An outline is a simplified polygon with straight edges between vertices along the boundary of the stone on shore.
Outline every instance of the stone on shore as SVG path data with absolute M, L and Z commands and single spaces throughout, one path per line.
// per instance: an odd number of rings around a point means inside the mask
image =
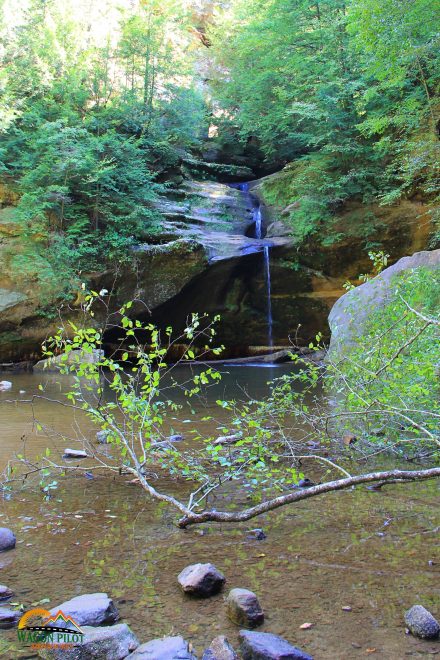
M 300 649 L 292 645 L 285 639 L 274 634 L 242 630 L 239 634 L 241 646 L 240 647 L 243 660 L 314 660 L 311 656 Z
M 23 613 L 13 609 L 5 607 L 0 607 L 0 629 L 7 629 L 12 628 L 16 626 Z
M 178 581 L 184 592 L 190 595 L 205 598 L 209 597 L 218 593 L 221 589 L 226 581 L 224 576 L 213 564 L 209 563 L 204 564 L 200 563 L 188 566 L 178 575 Z
M 4 585 L 0 585 L 0 601 L 6 600 L 10 598 L 14 595 L 13 591 L 11 589 Z
M 128 657 L 129 660 L 196 660 L 196 656 L 190 651 L 189 644 L 180 636 L 168 637 L 158 639 L 154 639 L 141 645 L 132 653 Z
M 228 617 L 235 623 L 240 626 L 244 626 L 252 628 L 256 627 L 262 624 L 264 620 L 264 613 L 258 600 L 256 594 L 249 590 L 240 588 L 236 588 L 231 590 L 226 601 Z
M 82 643 L 78 644 L 70 648 L 63 648 L 57 647 L 42 649 L 39 652 L 39 656 L 47 660 L 122 660 L 128 656 L 134 650 L 139 646 L 139 641 L 129 627 L 124 623 L 108 627 L 96 627 L 83 626 L 84 637 Z
M 203 652 L 202 660 L 237 660 L 238 657 L 232 646 L 224 635 L 221 635 L 215 638 L 214 638 L 209 647 Z
M 406 611 L 404 616 L 405 622 L 410 632 L 415 636 L 424 639 L 437 639 L 440 634 L 440 624 L 435 618 L 427 609 L 420 605 L 415 605 Z
M 116 622 L 119 618 L 119 613 L 112 599 L 110 599 L 106 593 L 93 593 L 91 594 L 86 594 L 75 597 L 50 610 L 51 614 L 54 615 L 60 610 L 67 616 L 71 616 L 76 623 L 80 626 L 93 626 L 110 625 Z
M 1 527 L 0 530 L 0 552 L 6 551 L 15 548 L 16 543 L 16 539 L 15 535 L 9 528 Z

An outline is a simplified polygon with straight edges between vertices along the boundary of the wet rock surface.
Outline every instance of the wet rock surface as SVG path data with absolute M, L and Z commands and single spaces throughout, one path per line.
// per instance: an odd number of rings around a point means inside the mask
M 7 551 L 15 548 L 16 542 L 16 538 L 14 533 L 9 528 L 1 527 L 0 530 L 0 552 Z
M 78 596 L 55 607 L 50 610 L 51 614 L 55 614 L 60 610 L 67 616 L 71 616 L 79 626 L 97 626 L 113 624 L 119 619 L 119 613 L 112 599 L 105 593 L 93 593 Z
M 159 639 L 155 639 L 141 645 L 131 654 L 127 657 L 131 660 L 196 660 L 196 656 L 190 651 L 189 644 L 180 636 L 168 637 Z
M 228 618 L 238 625 L 253 628 L 261 625 L 264 621 L 264 613 L 257 597 L 256 594 L 249 590 L 240 588 L 230 590 L 226 603 Z
M 17 611 L 7 607 L 0 607 L 0 629 L 7 629 L 15 627 L 22 615 L 22 612 Z
M 274 634 L 242 630 L 239 635 L 240 639 L 240 647 L 243 660 L 313 660 L 313 657 L 291 644 L 285 639 Z
M 10 598 L 14 595 L 14 593 L 11 589 L 4 585 L 0 585 L 0 601 L 2 601 L 6 600 Z
M 178 577 L 178 581 L 183 591 L 188 594 L 197 597 L 206 598 L 216 594 L 221 590 L 226 580 L 224 575 L 212 564 L 208 563 L 205 564 L 200 563 L 191 565 L 182 570 Z
M 94 627 L 84 626 L 82 629 L 85 634 L 82 643 L 76 645 L 71 648 L 53 648 L 43 649 L 39 652 L 39 656 L 47 660 L 122 660 L 128 656 L 131 652 L 139 646 L 138 640 L 127 624 L 123 623 L 112 626 L 96 628 Z
M 202 660 L 237 660 L 238 656 L 232 646 L 224 635 L 222 635 L 217 637 L 213 640 L 208 648 L 203 652 Z
M 440 624 L 430 612 L 426 608 L 421 605 L 415 605 L 406 611 L 404 616 L 405 622 L 410 632 L 415 636 L 424 639 L 437 639 L 440 635 Z

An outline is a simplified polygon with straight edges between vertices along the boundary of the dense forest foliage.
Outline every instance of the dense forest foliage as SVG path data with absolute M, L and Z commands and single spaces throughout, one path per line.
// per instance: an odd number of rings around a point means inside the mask
M 0 92 L 1 121 L 0 174 L 21 195 L 16 215 L 24 235 L 44 246 L 45 253 L 69 273 L 97 268 L 104 258 L 121 258 L 134 243 L 161 226 L 154 200 L 166 190 L 169 174 L 185 152 L 201 158 L 209 142 L 221 149 L 229 140 L 239 152 L 251 139 L 259 145 L 267 172 L 285 167 L 284 176 L 266 188 L 268 197 L 282 206 L 295 206 L 295 229 L 300 238 L 319 232 L 348 200 L 389 204 L 405 196 L 424 198 L 436 214 L 440 176 L 439 165 L 440 5 L 429 0 L 329 0 L 310 4 L 301 0 L 239 0 L 196 4 L 185 0 L 96 1 L 30 0 L 17 6 L 9 0 L 2 0 Z
M 203 99 L 194 82 L 192 48 L 194 39 L 189 28 L 190 16 L 183 3 L 159 0 L 123 5 L 117 1 L 82 3 L 59 0 L 32 0 L 18 17 L 12 4 L 3 3 L 1 99 L 1 173 L 6 180 L 15 182 L 21 197 L 16 213 L 26 235 L 43 242 L 65 268 L 94 268 L 101 257 L 121 256 L 146 227 L 153 230 L 159 219 L 152 203 L 163 189 L 158 176 L 178 158 L 178 150 L 196 145 L 205 120 Z
M 328 0 L 313 2 L 277 0 L 237 0 L 212 32 L 217 66 L 214 87 L 223 109 L 237 121 L 242 137 L 257 136 L 269 162 L 293 162 L 282 179 L 267 191 L 284 206 L 301 201 L 300 207 L 295 209 L 295 222 L 303 235 L 316 231 L 351 197 L 366 203 L 377 200 L 383 203 L 393 202 L 405 195 L 429 198 L 435 213 L 440 185 L 439 155 L 440 86 L 440 4 L 429 0 Z

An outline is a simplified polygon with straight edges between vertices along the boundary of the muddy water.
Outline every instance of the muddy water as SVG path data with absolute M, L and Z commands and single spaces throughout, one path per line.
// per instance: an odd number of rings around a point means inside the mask
M 67 479 L 51 501 L 43 503 L 40 493 L 25 491 L 1 502 L 0 526 L 9 526 L 17 533 L 17 549 L 0 555 L 0 582 L 15 590 L 15 601 L 27 607 L 43 599 L 50 598 L 50 608 L 77 594 L 104 590 L 114 597 L 123 619 L 129 623 L 142 642 L 161 635 L 180 634 L 192 642 L 198 655 L 218 633 L 225 633 L 235 643 L 237 630 L 225 617 L 224 593 L 205 601 L 188 600 L 178 589 L 175 576 L 189 563 L 212 561 L 227 575 L 227 589 L 238 585 L 257 592 L 267 615 L 263 630 L 281 634 L 320 660 L 373 657 L 393 660 L 440 655 L 440 642 L 421 642 L 405 634 L 401 614 L 410 605 L 419 601 L 440 615 L 438 534 L 433 531 L 439 524 L 439 491 L 435 483 L 391 487 L 379 493 L 361 489 L 301 503 L 242 525 L 205 526 L 182 531 L 173 526 L 174 512 L 165 507 L 154 505 L 126 477 L 87 479 L 81 476 Z M 48 443 L 48 438 L 33 435 L 30 407 L 4 403 L 6 399 L 28 397 L 44 379 L 46 392 L 56 397 L 67 384 L 61 377 L 24 375 L 13 377 L 14 392 L 0 395 L 0 460 L 3 464 L 13 451 L 20 451 L 22 434 L 27 434 L 29 450 L 36 452 Z M 268 378 L 282 373 L 282 369 L 235 368 L 226 373 L 221 386 L 238 398 L 247 389 L 252 397 L 264 393 Z M 74 419 L 65 409 L 43 403 L 38 411 L 38 417 L 59 431 L 72 436 L 80 430 L 89 436 L 94 431 L 80 419 Z M 18 647 L 14 631 L 0 632 L 0 658 L 30 657 L 29 650 Z M 264 527 L 268 538 L 261 542 L 247 537 L 247 531 L 256 526 Z M 185 412 L 170 424 L 172 430 L 186 431 Z M 214 390 L 205 405 L 214 410 L 213 401 L 223 394 Z M 308 631 L 299 628 L 306 621 L 315 624 Z M 61 446 L 58 436 L 50 436 L 54 447 Z

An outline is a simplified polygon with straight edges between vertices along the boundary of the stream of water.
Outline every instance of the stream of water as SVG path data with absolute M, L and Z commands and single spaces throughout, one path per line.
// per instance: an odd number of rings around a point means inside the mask
M 376 493 L 363 488 L 306 501 L 242 524 L 201 526 L 182 531 L 174 526 L 176 515 L 170 508 L 153 503 L 128 476 L 97 475 L 92 479 L 77 475 L 62 480 L 52 500 L 45 502 L 39 490 L 20 490 L 0 503 L 0 525 L 12 528 L 17 536 L 17 549 L 0 555 L 0 582 L 15 590 L 13 601 L 27 608 L 47 597 L 50 608 L 78 594 L 105 591 L 115 599 L 123 621 L 127 622 L 143 642 L 162 635 L 182 635 L 192 643 L 199 657 L 215 635 L 225 634 L 235 646 L 238 630 L 225 616 L 224 597 L 232 587 L 245 587 L 257 592 L 267 616 L 261 630 L 282 635 L 320 660 L 349 660 L 372 656 L 384 660 L 402 660 L 406 657 L 431 657 L 440 650 L 437 642 L 424 642 L 404 634 L 403 611 L 417 601 L 438 613 L 439 586 L 438 527 L 438 486 L 434 482 L 394 486 Z M 42 452 L 47 445 L 56 457 L 80 434 L 92 439 L 96 431 L 86 418 L 44 399 L 33 410 L 43 424 L 52 430 L 47 437 L 33 428 L 31 406 L 17 402 L 38 393 L 41 382 L 48 397 L 55 400 L 70 388 L 69 377 L 45 374 L 21 374 L 12 377 L 13 391 L 0 394 L 0 463 L 4 466 L 14 452 L 23 452 L 24 437 L 29 457 Z M 194 423 L 203 435 L 219 433 L 228 413 L 214 403 L 226 395 L 237 400 L 264 396 L 268 391 L 268 369 L 223 366 L 223 380 L 194 405 L 195 415 L 190 417 L 187 405 L 167 423 L 167 431 L 183 434 L 189 443 Z M 224 593 L 202 602 L 183 596 L 175 578 L 188 563 L 212 561 L 228 578 Z M 0 631 L 0 659 L 29 658 L 29 651 L 18 645 L 15 631 Z M 186 483 L 170 479 L 160 485 L 178 494 L 187 491 Z M 248 503 L 246 490 L 236 483 L 234 498 L 239 506 Z M 248 534 L 253 527 L 263 527 L 268 537 L 260 542 Z M 269 377 L 282 376 L 292 367 L 286 365 L 273 367 Z M 191 376 L 191 367 L 185 366 L 178 375 L 183 383 Z M 314 625 L 306 631 L 299 627 L 307 621 Z
M 262 249 L 264 268 L 264 277 L 266 293 L 267 340 L 268 347 L 273 348 L 273 320 L 272 311 L 271 288 L 270 261 L 270 249 L 271 245 L 268 240 L 262 245 Z M 261 241 L 263 238 L 263 217 L 261 204 L 257 197 L 250 192 L 248 182 L 235 186 L 240 190 L 248 197 L 252 210 L 252 215 L 255 228 L 255 239 Z

